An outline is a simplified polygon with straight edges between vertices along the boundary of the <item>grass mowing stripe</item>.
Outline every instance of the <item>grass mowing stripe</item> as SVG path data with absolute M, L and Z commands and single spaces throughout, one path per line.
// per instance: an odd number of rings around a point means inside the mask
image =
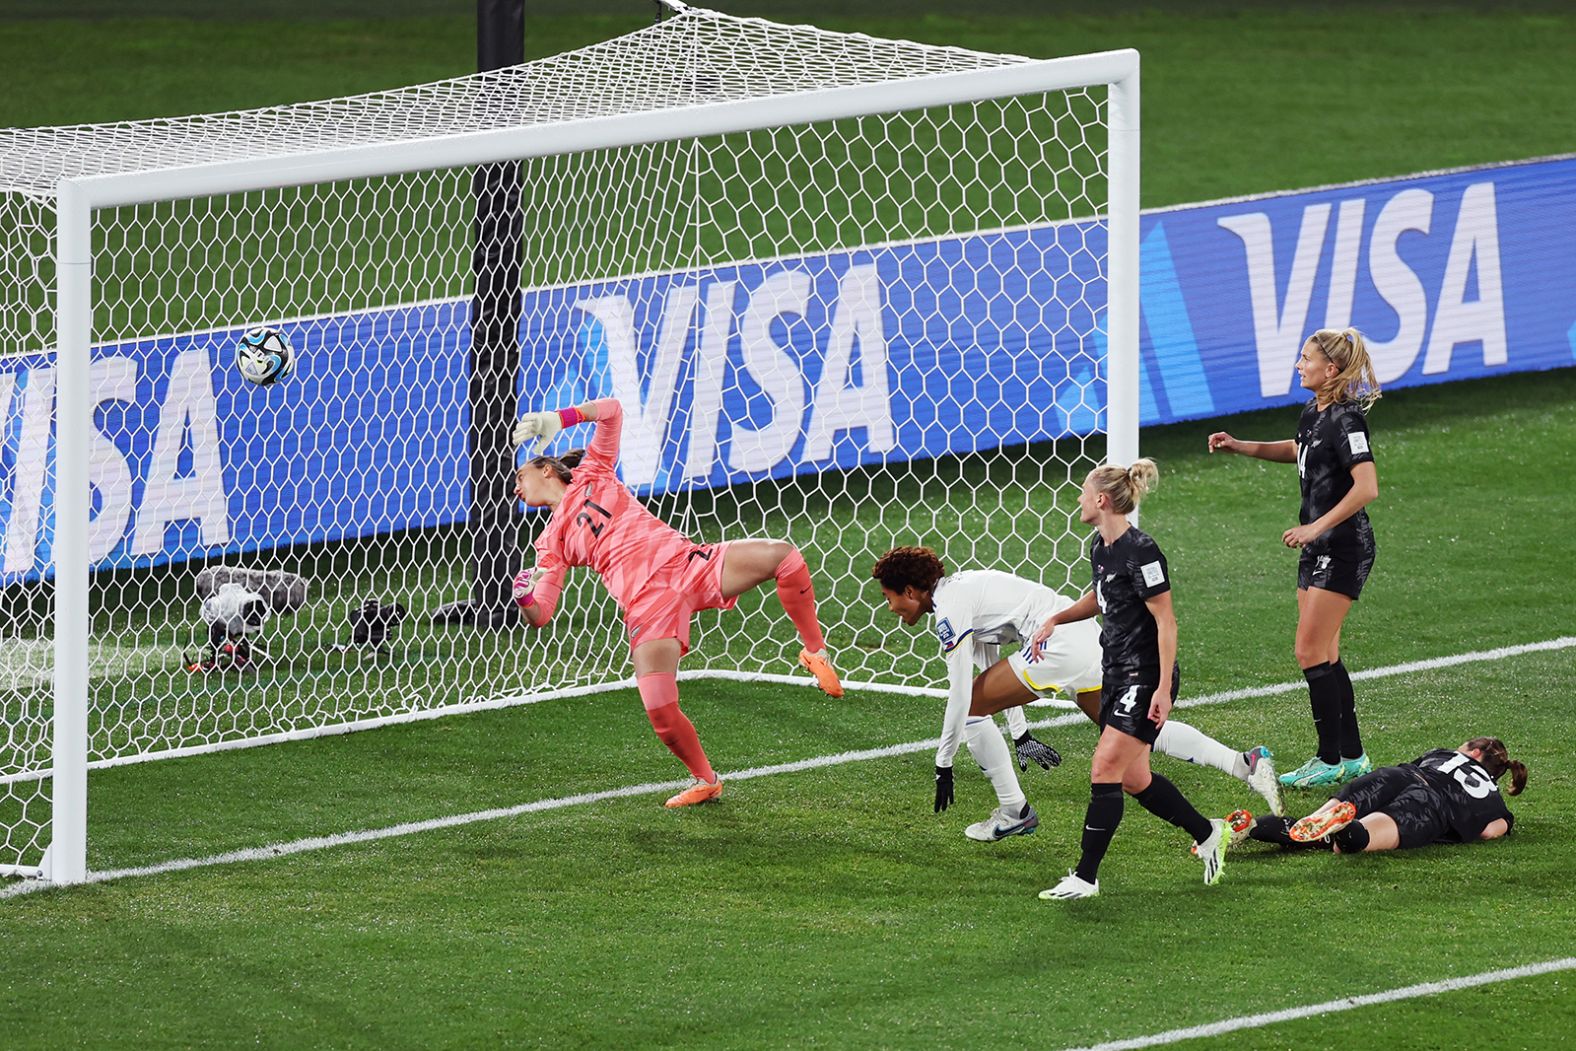
M 1576 957 L 1566 957 L 1548 961 L 1451 979 L 1422 983 L 1390 990 L 1272 1012 L 1238 1017 L 1198 1026 L 1171 1030 L 1146 1036 L 1072 1048 L 1066 1051 L 1133 1051 L 1197 1038 L 1221 1035 L 1237 1031 L 1369 1006 L 1428 996 L 1567 970 L 1576 969 Z
M 212 866 L 267 859 L 333 847 L 405 836 L 613 799 L 675 791 L 690 783 L 686 780 L 647 783 L 383 827 L 302 839 L 204 857 L 178 859 L 146 866 L 90 872 L 84 882 L 97 883 Z M 1576 636 L 1565 636 L 1544 641 L 1427 659 L 1367 670 L 1352 678 L 1380 678 L 1477 662 L 1498 661 L 1530 653 L 1562 650 L 1576 646 Z M 910 754 L 935 747 L 934 737 L 876 748 L 850 751 L 726 773 L 726 780 L 738 781 Z M 1178 702 L 1176 708 L 1192 708 L 1257 697 L 1272 696 L 1305 688 L 1303 681 L 1214 693 Z M 53 887 L 47 880 L 25 880 L 0 889 L 0 898 L 13 897 Z M 1029 723 L 1034 729 L 1078 724 L 1086 718 L 1080 711 Z
M 91 770 L 277 744 L 475 712 L 540 703 L 544 701 L 599 695 L 609 689 L 635 687 L 633 678 L 564 689 L 538 695 L 516 695 L 340 724 L 313 727 L 299 730 L 90 762 Z M 1576 645 L 1576 636 L 1564 636 L 1540 642 L 1433 658 L 1352 672 L 1353 681 L 1388 677 L 1488 660 L 1497 660 L 1526 653 L 1559 650 Z M 1218 704 L 1240 699 L 1277 695 L 1307 688 L 1303 680 L 1214 693 L 1179 701 L 1176 707 L 1185 708 Z M 745 682 L 765 681 L 798 686 L 812 685 L 801 675 L 764 674 L 698 669 L 679 672 L 678 679 L 725 679 Z M 876 682 L 846 681 L 845 688 L 945 699 L 946 690 Z M 45 775 L 40 770 L 0 777 L 0 784 L 36 780 Z M 1030 724 L 1033 729 L 1077 723 L 1077 718 L 1063 717 Z M 1072 702 L 1044 698 L 1031 706 L 1073 708 Z M 735 780 L 745 775 L 733 774 Z

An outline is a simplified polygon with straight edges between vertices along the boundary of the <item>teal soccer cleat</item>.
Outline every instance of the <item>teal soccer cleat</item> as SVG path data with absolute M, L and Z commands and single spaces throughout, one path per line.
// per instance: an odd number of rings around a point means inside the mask
M 1314 757 L 1296 769 L 1279 777 L 1281 785 L 1300 788 L 1337 786 L 1342 782 L 1345 768 L 1341 762 L 1331 764 Z
M 1373 771 L 1373 765 L 1365 753 L 1354 759 L 1343 759 L 1341 763 L 1342 772 L 1340 784 L 1353 780 Z

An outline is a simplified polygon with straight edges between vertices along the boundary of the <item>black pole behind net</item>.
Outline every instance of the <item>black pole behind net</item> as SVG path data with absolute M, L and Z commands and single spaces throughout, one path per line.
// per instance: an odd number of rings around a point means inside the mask
M 469 396 L 470 418 L 468 443 L 471 490 L 467 533 L 471 542 L 472 597 L 440 608 L 434 619 L 496 629 L 514 625 L 518 620 L 510 598 L 511 580 L 521 564 L 513 487 L 513 451 L 509 440 L 515 412 L 521 306 L 521 251 L 523 224 L 520 163 L 516 162 L 479 166 L 472 179 L 475 204 Z M 524 0 L 477 0 L 478 69 L 483 72 L 524 63 Z

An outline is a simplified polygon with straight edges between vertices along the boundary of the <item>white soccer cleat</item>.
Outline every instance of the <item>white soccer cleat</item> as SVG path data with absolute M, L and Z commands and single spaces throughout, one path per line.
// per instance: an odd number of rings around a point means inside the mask
M 1029 804 L 1023 803 L 1018 816 L 1010 816 L 1000 807 L 995 808 L 986 820 L 969 825 L 965 830 L 966 836 L 972 840 L 983 842 L 995 842 L 1011 836 L 1032 834 L 1038 827 L 1039 819 L 1037 814 Z
M 1249 767 L 1249 773 L 1246 779 L 1247 784 L 1264 798 L 1272 814 L 1279 816 L 1284 816 L 1284 807 L 1280 785 L 1273 762 L 1273 756 L 1268 748 L 1261 745 L 1249 750 L 1244 755 Z
M 1212 833 L 1205 841 L 1195 844 L 1193 852 L 1202 860 L 1204 868 L 1204 885 L 1213 886 L 1222 875 L 1230 842 L 1230 830 L 1224 821 L 1217 819 L 1211 819 Z
M 1224 820 L 1229 830 L 1228 849 L 1235 850 L 1248 840 L 1257 823 L 1253 813 L 1244 809 L 1239 809 L 1229 813 Z M 1195 854 L 1197 849 L 1195 845 Z
M 1099 892 L 1098 880 L 1092 883 L 1083 880 L 1072 871 L 1054 887 L 1040 892 L 1038 896 L 1040 900 L 1070 900 L 1095 897 Z

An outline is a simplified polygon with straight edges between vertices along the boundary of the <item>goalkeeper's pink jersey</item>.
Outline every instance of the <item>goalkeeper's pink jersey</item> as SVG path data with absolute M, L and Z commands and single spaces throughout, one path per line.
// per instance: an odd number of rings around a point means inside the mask
M 648 511 L 617 477 L 616 468 L 622 424 L 622 407 L 615 398 L 596 400 L 595 433 L 582 462 L 573 469 L 572 480 L 548 524 L 535 541 L 536 567 L 542 574 L 534 592 L 549 614 L 556 604 L 568 566 L 588 566 L 596 571 L 622 610 L 627 610 L 657 568 L 696 547 L 693 542 Z

